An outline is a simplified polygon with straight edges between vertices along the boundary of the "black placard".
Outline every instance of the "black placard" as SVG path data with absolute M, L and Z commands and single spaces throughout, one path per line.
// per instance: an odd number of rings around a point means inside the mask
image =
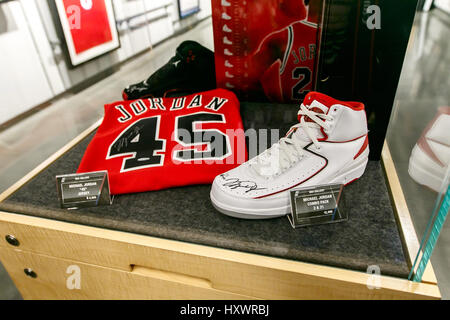
M 291 213 L 288 218 L 294 228 L 305 226 L 339 222 L 347 220 L 346 210 L 343 207 L 343 184 L 332 184 L 328 185 L 323 185 L 305 188 L 295 188 L 290 191 Z
M 88 207 L 112 204 L 112 199 L 110 193 L 108 175 L 107 171 L 99 171 L 95 172 L 63 175 L 56 176 L 57 189 L 60 202 L 62 208 L 71 209 L 75 209 L 83 207 Z

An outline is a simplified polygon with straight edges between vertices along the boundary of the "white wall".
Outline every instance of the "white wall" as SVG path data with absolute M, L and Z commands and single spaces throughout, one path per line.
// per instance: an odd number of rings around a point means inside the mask
M 55 61 L 51 45 L 47 38 L 46 32 L 40 15 L 37 7 L 36 6 L 36 1 L 32 0 L 22 0 L 21 2 L 23 11 L 29 26 L 29 29 L 31 33 L 38 52 L 41 58 L 44 69 L 51 88 L 54 95 L 57 95 L 65 90 L 57 65 Z
M 177 0 L 112 0 L 114 7 L 117 21 L 122 23 L 118 24 L 121 45 L 119 49 L 72 69 L 67 62 L 64 51 L 64 40 L 60 38 L 59 28 L 56 13 L 46 0 L 19 0 L 0 5 L 0 20 L 3 19 L 2 12 L 8 10 L 8 23 L 17 27 L 13 29 L 10 25 L 7 32 L 1 32 L 4 22 L 0 21 L 0 76 L 0 92 L 3 101 L 0 107 L 0 124 L 48 100 L 82 82 L 143 51 L 148 49 L 173 35 L 178 28 L 187 26 L 211 14 L 211 0 L 200 0 L 201 11 L 195 15 L 179 22 Z M 152 12 L 147 11 L 164 6 L 165 7 Z M 144 13 L 145 14 L 133 19 L 128 18 Z
M 201 10 L 198 14 L 198 18 L 201 19 L 210 16 L 212 13 L 211 0 L 200 0 L 200 6 Z
M 148 28 L 152 45 L 157 44 L 171 36 L 174 32 L 172 11 L 173 4 L 171 0 L 162 0 L 158 1 L 146 0 L 145 3 L 147 10 L 153 9 L 159 7 L 163 5 L 167 5 L 164 9 L 160 9 L 147 14 L 146 18 L 150 21 L 157 20 L 149 24 Z M 163 19 L 156 19 L 165 15 L 167 13 L 169 17 Z
M 181 29 L 194 23 L 197 21 L 207 17 L 211 15 L 212 11 L 211 6 L 211 0 L 199 0 L 200 10 L 197 14 L 185 18 L 185 19 L 181 20 L 179 19 L 178 2 L 177 0 L 171 0 L 173 4 L 173 22 L 175 30 Z

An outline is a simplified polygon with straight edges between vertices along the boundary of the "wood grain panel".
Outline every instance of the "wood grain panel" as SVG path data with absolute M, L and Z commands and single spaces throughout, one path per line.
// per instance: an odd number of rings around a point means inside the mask
M 252 299 L 252 297 L 235 294 L 215 289 L 207 285 L 200 279 L 189 279 L 168 273 L 160 273 L 142 268 L 136 271 L 129 272 L 91 265 L 70 260 L 58 259 L 43 255 L 34 254 L 12 249 L 0 248 L 0 254 L 2 261 L 25 300 L 26 299 L 119 299 L 123 300 L 130 299 L 219 299 L 235 300 L 240 299 Z M 80 271 L 80 289 L 68 289 L 67 282 L 72 273 L 67 273 L 69 266 L 78 266 Z M 36 273 L 37 278 L 28 277 L 24 272 L 24 268 L 30 268 Z
M 120 270 L 126 272 L 147 270 L 161 274 L 176 274 L 186 278 L 200 279 L 211 284 L 211 288 L 241 295 L 269 299 L 393 299 L 441 298 L 436 285 L 411 282 L 407 280 L 380 276 L 380 289 L 372 290 L 367 286 L 371 276 L 365 273 L 234 251 L 109 230 L 32 217 L 0 212 L 0 234 L 13 234 L 21 243 L 19 250 L 57 257 L 58 259 L 79 261 L 82 263 Z M 0 246 L 4 248 L 12 247 L 2 239 Z

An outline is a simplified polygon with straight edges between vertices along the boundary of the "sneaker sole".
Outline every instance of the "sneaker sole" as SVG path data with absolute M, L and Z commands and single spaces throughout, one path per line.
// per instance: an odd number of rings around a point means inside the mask
M 220 201 L 224 196 L 222 191 L 213 185 L 211 189 L 210 197 L 213 205 L 219 212 L 232 217 L 244 219 L 270 219 L 285 216 L 291 212 L 291 208 L 289 198 L 289 191 L 284 191 L 286 195 L 285 200 L 280 202 L 288 203 L 284 206 L 270 207 L 270 203 L 275 200 L 272 198 L 265 198 L 254 200 L 260 202 L 266 202 L 265 209 L 251 209 L 235 206 L 226 205 L 223 201 Z M 357 165 L 353 165 L 350 170 L 343 173 L 336 177 L 331 181 L 323 183 L 342 183 L 347 185 L 359 179 L 364 173 L 368 160 L 367 155 Z M 237 198 L 235 202 L 239 202 Z

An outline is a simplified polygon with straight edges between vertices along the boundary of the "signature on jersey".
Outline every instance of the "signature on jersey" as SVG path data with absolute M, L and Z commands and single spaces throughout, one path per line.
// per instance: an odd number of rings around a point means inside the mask
M 130 132 L 123 137 L 119 139 L 115 145 L 115 148 L 117 152 L 120 152 L 122 149 L 127 148 L 130 143 L 139 135 L 142 128 L 138 125 L 135 125 Z
M 230 188 L 233 189 L 241 188 L 246 189 L 245 191 L 246 193 L 252 191 L 261 190 L 267 188 L 258 188 L 257 184 L 255 182 L 251 181 L 242 181 L 238 178 L 229 178 L 224 180 L 227 182 L 222 185 Z M 224 177 L 223 174 L 222 177 Z

